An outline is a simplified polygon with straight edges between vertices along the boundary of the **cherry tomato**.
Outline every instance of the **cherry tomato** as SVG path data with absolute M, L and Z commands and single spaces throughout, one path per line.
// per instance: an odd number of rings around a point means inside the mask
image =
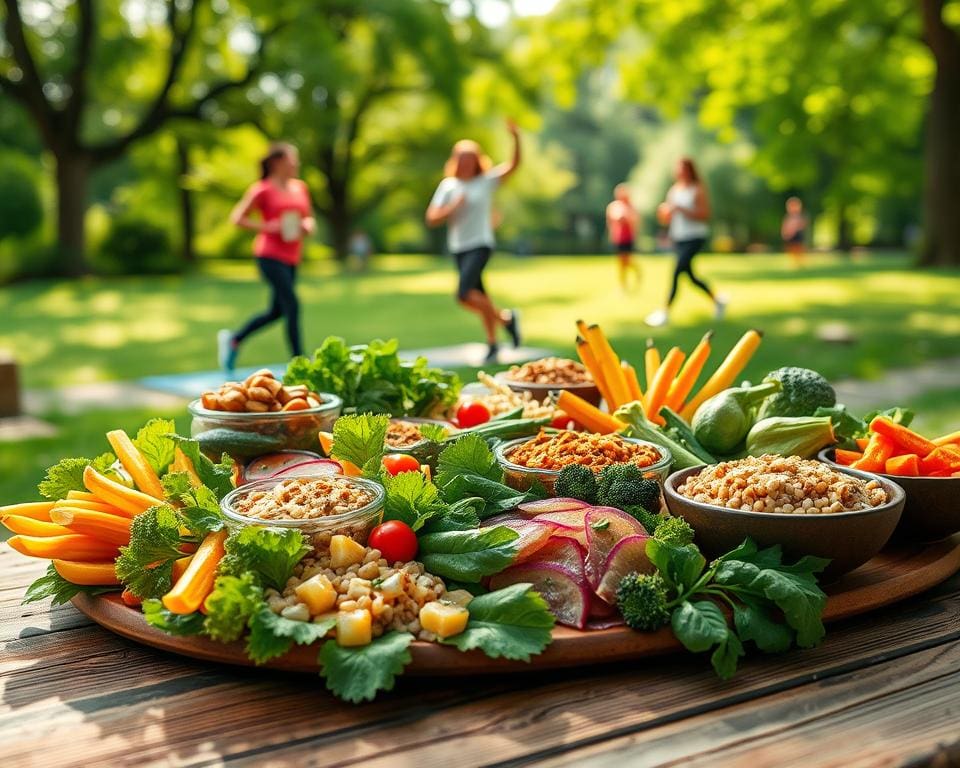
M 404 522 L 397 520 L 391 520 L 375 527 L 371 532 L 368 539 L 368 546 L 380 550 L 382 557 L 392 564 L 396 562 L 407 562 L 413 560 L 417 554 L 418 544 L 415 532 Z
M 555 429 L 566 430 L 574 428 L 574 422 L 570 417 L 564 414 L 562 414 L 554 417 L 550 424 L 551 427 Z
M 396 453 L 384 456 L 382 462 L 384 467 L 390 475 L 397 475 L 403 472 L 420 471 L 420 464 L 418 460 L 409 454 Z
M 457 412 L 457 422 L 461 428 L 470 428 L 490 421 L 491 415 L 486 406 L 477 401 L 463 404 L 459 408 Z

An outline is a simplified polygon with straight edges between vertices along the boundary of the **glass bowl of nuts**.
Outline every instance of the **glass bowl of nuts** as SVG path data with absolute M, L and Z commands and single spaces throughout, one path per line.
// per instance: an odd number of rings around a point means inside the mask
M 519 393 L 527 392 L 536 400 L 543 401 L 552 392 L 568 390 L 595 405 L 599 404 L 601 397 L 600 392 L 586 367 L 579 362 L 570 359 L 555 357 L 546 357 L 519 365 L 514 365 L 508 370 L 497 374 L 496 378 L 504 383 L 512 390 Z
M 362 478 L 339 475 L 273 478 L 252 482 L 237 488 L 221 499 L 221 510 L 233 528 L 251 526 L 293 528 L 310 536 L 315 549 L 328 545 L 331 537 L 336 534 L 346 535 L 364 545 L 371 530 L 382 521 L 385 493 L 383 486 L 374 481 Z
M 264 454 L 287 449 L 316 451 L 319 447 L 318 433 L 332 430 L 333 423 L 342 411 L 342 400 L 334 394 L 310 392 L 304 385 L 284 386 L 267 368 L 254 373 L 241 382 L 227 382 L 215 391 L 208 391 L 187 406 L 192 418 L 190 435 L 200 443 L 201 450 L 211 458 L 218 459 L 224 452 L 240 463 Z

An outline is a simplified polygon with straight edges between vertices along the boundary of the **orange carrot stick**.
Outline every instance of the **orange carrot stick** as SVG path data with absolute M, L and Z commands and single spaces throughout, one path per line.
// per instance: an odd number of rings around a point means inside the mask
M 960 447 L 952 445 L 937 447 L 920 460 L 920 475 L 950 475 L 956 471 L 960 471 Z
M 106 477 L 89 466 L 84 469 L 83 479 L 85 486 L 103 501 L 119 509 L 123 512 L 132 517 L 159 503 L 158 499 L 120 484 Z
M 610 415 L 601 411 L 583 399 L 567 390 L 561 390 L 557 404 L 559 408 L 580 425 L 591 431 L 603 434 L 617 432 L 625 426 L 621 421 Z
M 163 488 L 156 473 L 123 430 L 111 430 L 105 434 L 122 465 L 130 475 L 138 489 L 148 495 L 161 500 L 164 498 Z
M 18 515 L 5 515 L 0 518 L 0 522 L 13 533 L 39 537 L 65 535 L 74 532 L 56 523 Z
M 711 352 L 710 341 L 714 331 L 708 331 L 690 354 L 671 386 L 664 404 L 675 411 L 680 411 L 683 405 L 693 388 Z
M 599 325 L 594 324 L 587 327 L 587 340 L 602 371 L 612 399 L 607 404 L 611 411 L 630 400 L 630 396 L 626 380 L 620 367 L 619 359 Z
M 626 379 L 631 399 L 635 401 L 643 402 L 643 395 L 635 368 L 626 361 L 621 361 L 621 365 Z
M 915 432 L 882 416 L 877 416 L 870 423 L 871 432 L 882 435 L 901 448 L 903 453 L 914 453 L 921 457 L 925 457 L 937 447 L 932 441 L 928 440 Z
M 172 583 L 175 585 L 183 575 L 193 558 L 193 555 L 187 555 L 173 561 L 172 568 Z
M 17 535 L 10 538 L 7 542 L 14 549 L 24 555 L 48 559 L 58 559 L 99 562 L 115 558 L 119 550 L 117 546 L 86 535 L 78 534 L 69 534 L 60 536 L 40 537 Z
M 915 454 L 905 454 L 887 459 L 884 471 L 887 474 L 898 476 L 918 476 L 920 473 L 920 464 L 919 457 Z
M 69 490 L 66 496 L 66 500 L 81 500 L 94 502 L 98 501 L 97 497 L 93 494 L 87 491 Z
M 862 452 L 840 449 L 836 449 L 834 453 L 834 459 L 837 463 L 845 466 L 849 466 L 864 456 Z
M 53 509 L 63 508 L 82 509 L 110 514 L 125 516 L 125 513 L 116 507 L 99 501 L 91 501 L 80 499 L 62 499 L 55 503 Z M 51 510 L 51 515 L 53 514 L 53 510 Z
M 85 562 L 54 559 L 52 563 L 57 573 L 67 581 L 79 585 L 119 585 L 120 582 L 116 575 L 113 562 Z
M 173 613 L 188 614 L 198 610 L 207 596 L 212 591 L 218 565 L 225 553 L 224 545 L 227 535 L 225 529 L 207 535 L 197 550 L 183 574 L 174 586 L 162 599 L 164 606 Z
M 645 411 L 648 418 L 659 423 L 662 421 L 659 412 L 664 402 L 670 387 L 682 365 L 685 355 L 678 347 L 674 346 L 669 351 L 654 376 L 653 382 L 647 393 L 645 401 Z
M 701 387 L 697 394 L 684 405 L 681 415 L 689 423 L 697 409 L 704 401 L 723 390 L 731 386 L 738 375 L 743 371 L 762 341 L 762 334 L 756 330 L 748 330 L 734 346 L 714 373 Z
M 960 430 L 935 438 L 931 441 L 937 446 L 942 446 L 950 444 L 960 444 Z
M 603 373 L 589 344 L 585 339 L 578 337 L 576 343 L 578 355 L 581 361 L 590 372 L 596 385 L 600 392 L 601 396 L 608 404 L 612 402 L 612 396 Z
M 647 338 L 644 360 L 646 385 L 648 393 L 652 386 L 654 377 L 661 364 L 661 358 L 658 350 L 652 338 Z
M 55 503 L 54 501 L 44 501 L 40 502 L 28 502 L 8 505 L 0 507 L 0 517 L 8 515 L 14 515 L 48 521 L 50 520 L 49 514 Z
M 69 528 L 70 532 L 84 534 L 119 545 L 129 544 L 131 519 L 126 517 L 89 510 L 64 507 L 58 507 L 51 511 L 51 517 L 53 521 Z
M 870 472 L 884 472 L 886 461 L 893 456 L 895 449 L 895 443 L 878 433 L 873 433 L 863 453 L 862 457 L 851 465 L 852 468 Z
M 192 487 L 197 487 L 203 484 L 196 472 L 193 463 L 190 458 L 186 456 L 178 445 L 175 449 L 174 455 L 177 467 L 177 471 L 184 471 L 189 475 Z

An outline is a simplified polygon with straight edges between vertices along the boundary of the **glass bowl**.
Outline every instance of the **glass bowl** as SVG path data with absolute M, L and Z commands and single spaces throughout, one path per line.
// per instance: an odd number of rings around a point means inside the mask
M 353 485 L 364 489 L 373 495 L 373 500 L 361 507 L 344 513 L 311 518 L 261 518 L 244 515 L 235 508 L 237 500 L 256 491 L 269 491 L 281 482 L 298 478 L 294 472 L 287 476 L 255 481 L 239 487 L 225 496 L 220 503 L 221 510 L 231 528 L 250 526 L 296 529 L 312 537 L 314 548 L 330 543 L 330 538 L 335 534 L 347 535 L 359 542 L 365 544 L 371 530 L 382 521 L 385 498 L 384 488 L 378 483 L 364 478 L 339 476 Z M 320 480 L 323 478 L 302 478 Z
M 319 449 L 318 433 L 331 430 L 334 422 L 340 415 L 343 405 L 341 398 L 331 393 L 320 393 L 323 402 L 319 407 L 295 411 L 281 411 L 264 413 L 217 411 L 204 408 L 198 398 L 187 405 L 191 417 L 191 436 L 199 442 L 201 450 L 214 461 L 225 452 L 241 464 L 254 457 L 288 449 L 315 451 Z
M 504 473 L 504 482 L 509 486 L 520 491 L 526 491 L 537 481 L 543 484 L 549 494 L 554 496 L 554 484 L 560 470 L 533 468 L 515 464 L 509 460 L 510 453 L 518 446 L 531 440 L 530 436 L 502 442 L 495 450 L 495 456 Z M 647 441 L 620 436 L 620 439 L 632 444 L 649 446 L 656 450 L 662 458 L 658 462 L 641 468 L 645 477 L 654 478 L 662 485 L 669 473 L 673 460 L 671 453 L 664 447 Z

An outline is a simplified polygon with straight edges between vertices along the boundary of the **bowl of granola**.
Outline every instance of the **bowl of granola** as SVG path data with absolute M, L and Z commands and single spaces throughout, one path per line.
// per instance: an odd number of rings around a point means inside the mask
M 552 391 L 569 390 L 595 405 L 599 404 L 601 397 L 600 392 L 586 367 L 579 362 L 571 359 L 552 356 L 513 366 L 508 370 L 497 374 L 496 378 L 515 392 L 528 393 L 536 400 L 543 401 Z

